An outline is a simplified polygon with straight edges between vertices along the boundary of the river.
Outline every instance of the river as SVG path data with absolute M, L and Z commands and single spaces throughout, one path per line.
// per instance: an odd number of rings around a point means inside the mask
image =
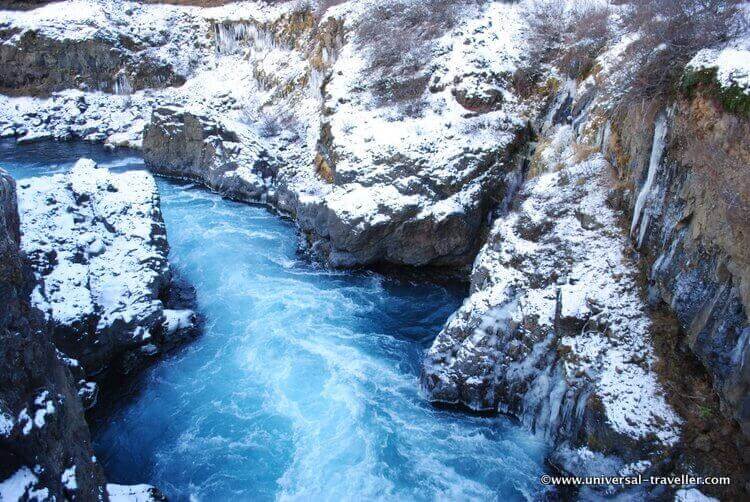
M 372 272 L 340 272 L 319 267 L 297 254 L 297 235 L 293 224 L 260 207 L 230 201 L 193 185 L 161 178 L 157 180 L 168 234 L 171 266 L 197 289 L 198 309 L 205 320 L 203 333 L 194 342 L 168 355 L 138 378 L 138 391 L 123 390 L 123 396 L 92 424 L 96 452 L 110 482 L 155 484 L 172 500 L 436 500 L 524 500 L 544 496 L 538 483 L 547 451 L 544 442 L 505 417 L 476 416 L 431 406 L 418 390 L 421 356 L 450 314 L 460 305 L 464 290 L 386 277 Z M 8 141 L 0 143 L 1 165 L 19 179 L 67 170 L 79 157 L 89 157 L 114 170 L 145 168 L 137 152 L 108 152 L 98 145 L 47 142 L 21 146 Z

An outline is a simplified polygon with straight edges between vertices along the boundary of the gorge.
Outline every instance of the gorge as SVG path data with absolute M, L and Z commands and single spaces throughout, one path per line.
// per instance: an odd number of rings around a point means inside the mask
M 747 251 L 750 163 L 748 10 L 742 2 L 710 0 L 608 2 L 522 1 L 175 2 L 179 3 L 72 0 L 0 11 L 0 124 L 3 177 L 4 255 L 9 257 L 0 289 L 10 308 L 1 318 L 10 378 L 0 383 L 1 498 L 160 499 L 557 499 L 742 500 L 750 486 L 749 256 Z M 582 476 L 725 476 L 732 482 L 554 487 L 539 482 L 547 474 Z M 46 373 L 17 355 L 21 338 L 53 364 Z

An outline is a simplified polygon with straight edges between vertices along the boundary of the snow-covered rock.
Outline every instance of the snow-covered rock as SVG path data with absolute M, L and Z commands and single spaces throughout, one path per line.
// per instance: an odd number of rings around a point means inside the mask
M 184 83 L 184 76 L 176 72 L 176 66 L 166 53 L 179 33 L 169 36 L 169 31 L 164 30 L 165 23 L 174 22 L 170 16 L 180 16 L 180 11 L 164 9 L 151 11 L 162 15 L 148 18 L 131 9 L 107 7 L 107 2 L 73 1 L 63 8 L 53 4 L 30 11 L 1 11 L 0 16 L 0 87 L 5 94 L 28 94 L 37 95 L 70 88 L 107 91 L 125 95 L 144 87 L 156 88 Z
M 0 500 L 6 501 L 76 498 L 96 500 L 103 489 L 104 479 L 100 466 L 93 461 L 90 436 L 74 381 L 62 356 L 56 351 L 41 313 L 30 305 L 30 293 L 35 284 L 33 272 L 19 246 L 20 235 L 15 183 L 7 173 L 0 169 L 0 306 L 0 359 L 2 366 L 0 373 L 0 487 Z
M 97 373 L 116 363 L 125 371 L 140 360 L 152 357 L 155 348 L 177 339 L 170 333 L 169 341 L 164 338 L 165 313 L 162 299 L 170 284 L 170 271 L 167 259 L 168 247 L 155 181 L 148 172 L 138 171 L 116 174 L 96 166 L 91 160 L 80 160 L 68 173 L 23 180 L 19 189 L 23 249 L 30 257 L 39 283 L 32 295 L 33 304 L 45 312 L 54 324 L 55 345 L 66 354 L 80 361 L 88 373 Z
M 486 223 L 489 211 L 512 193 L 520 171 L 519 152 L 528 139 L 525 121 L 520 118 L 522 109 L 509 84 L 522 47 L 518 12 L 514 5 L 491 3 L 441 38 L 420 72 L 390 77 L 389 84 L 415 98 L 384 100 L 378 93 L 378 70 L 373 64 L 367 41 L 354 40 L 343 46 L 323 88 L 324 100 L 316 164 L 320 175 L 331 183 L 318 198 L 300 198 L 297 213 L 298 224 L 326 247 L 330 262 L 337 265 L 388 262 L 409 265 L 467 265 L 477 252 L 477 239 Z
M 210 117 L 191 112 L 175 106 L 166 106 L 155 109 L 144 134 L 143 147 L 144 158 L 154 172 L 166 175 L 200 181 L 225 195 L 246 200 L 266 200 L 278 168 L 269 160 L 267 152 L 252 138 L 242 137 Z
M 437 337 L 426 358 L 422 381 L 432 401 L 464 405 L 477 410 L 495 410 L 515 415 L 558 446 L 552 458 L 567 471 L 585 475 L 635 462 L 651 460 L 678 443 L 681 420 L 666 401 L 665 393 L 654 370 L 655 356 L 649 337 L 650 323 L 645 301 L 638 292 L 636 264 L 626 257 L 627 236 L 617 228 L 618 214 L 607 205 L 609 165 L 599 154 L 577 162 L 570 142 L 558 158 L 548 159 L 551 166 L 565 166 L 559 171 L 547 172 L 527 182 L 520 195 L 520 207 L 496 222 L 474 265 L 470 296 Z M 555 134 L 570 138 L 565 124 Z M 600 456 L 583 455 L 578 449 L 592 450 Z M 613 456 L 616 460 L 605 464 L 600 455 Z
M 146 161 L 158 172 L 198 179 L 228 196 L 273 203 L 283 212 L 293 215 L 314 251 L 336 267 L 387 262 L 409 265 L 468 265 L 478 249 L 477 237 L 486 226 L 488 213 L 512 193 L 520 177 L 520 156 L 529 135 L 521 106 L 509 87 L 522 44 L 517 8 L 497 1 L 480 11 L 478 17 L 464 22 L 435 42 L 436 49 L 413 85 L 410 74 L 392 85 L 417 87 L 411 103 L 382 104 L 370 66 L 371 55 L 354 34 L 329 36 L 323 28 L 310 42 L 322 52 L 306 53 L 303 45 L 267 31 L 257 17 L 216 19 L 218 63 L 242 53 L 265 75 L 260 84 L 277 91 L 282 86 L 302 95 L 289 95 L 286 103 L 302 102 L 292 111 L 292 129 L 300 130 L 294 147 L 283 129 L 271 137 L 257 126 L 255 135 L 245 125 L 219 117 L 192 103 L 183 110 L 171 106 L 155 109 L 143 143 Z M 347 31 L 354 32 L 375 4 L 345 11 Z M 295 13 L 282 18 L 299 40 L 310 36 L 307 20 L 295 23 Z M 281 62 L 300 60 L 309 66 L 295 69 Z M 280 97 L 273 91 L 268 98 L 272 103 Z M 299 79 L 309 82 L 300 88 Z M 505 21 L 492 24 L 498 16 Z

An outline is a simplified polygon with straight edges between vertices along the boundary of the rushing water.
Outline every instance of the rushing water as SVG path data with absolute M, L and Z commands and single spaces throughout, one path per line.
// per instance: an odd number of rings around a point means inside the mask
M 382 499 L 417 500 L 448 499 L 514 500 L 540 497 L 539 476 L 543 471 L 544 444 L 505 418 L 473 416 L 432 407 L 419 392 L 418 379 L 421 356 L 450 313 L 460 304 L 461 292 L 433 285 L 413 284 L 370 273 L 334 272 L 315 267 L 296 255 L 297 240 L 293 226 L 262 208 L 228 201 L 199 188 L 159 178 L 159 188 L 170 244 L 172 266 L 198 289 L 198 308 L 206 320 L 203 335 L 153 367 L 139 380 L 139 391 L 119 401 L 94 428 L 95 447 L 110 481 L 129 484 L 146 482 L 158 486 L 173 500 L 261 500 L 272 499 L 333 500 Z M 88 156 L 113 169 L 143 168 L 138 156 L 110 153 L 91 145 L 45 143 L 20 147 L 5 142 L 0 145 L 1 165 L 20 178 L 67 169 L 79 156 Z

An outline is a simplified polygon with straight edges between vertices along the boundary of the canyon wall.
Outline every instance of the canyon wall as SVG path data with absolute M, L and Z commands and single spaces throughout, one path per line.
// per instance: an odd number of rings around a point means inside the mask
M 750 384 L 748 339 L 750 335 L 747 313 L 750 302 L 750 263 L 748 251 L 748 227 L 750 146 L 747 141 L 750 125 L 746 118 L 723 110 L 719 102 L 707 94 L 700 93 L 689 97 L 683 96 L 651 122 L 640 109 L 628 110 L 614 122 L 604 150 L 616 166 L 618 177 L 634 188 L 626 191 L 624 200 L 632 215 L 631 228 L 635 245 L 647 263 L 650 289 L 654 300 L 661 301 L 675 313 L 684 333 L 684 343 L 700 360 L 712 376 L 715 387 L 722 399 L 725 412 L 737 421 L 746 437 L 750 437 Z
M 132 25 L 158 11 L 152 6 L 133 7 L 133 20 L 113 25 L 107 7 L 87 21 L 116 37 L 127 49 L 97 56 L 101 37 L 91 33 L 80 42 L 92 64 L 78 65 L 75 49 L 61 74 L 43 75 L 44 58 L 18 60 L 15 51 L 6 58 L 29 68 L 3 76 L 18 93 L 43 93 L 74 86 L 129 94 L 125 96 L 59 93 L 33 105 L 8 99 L 9 111 L 0 116 L 4 135 L 32 139 L 37 135 L 83 138 L 139 147 L 153 172 L 197 181 L 231 198 L 268 204 L 296 220 L 306 252 L 337 268 L 375 265 L 440 266 L 464 272 L 470 267 L 471 293 L 463 307 L 449 320 L 428 353 L 421 379 L 431 401 L 514 415 L 555 445 L 550 460 L 562 470 L 579 474 L 670 473 L 696 464 L 696 456 L 749 458 L 750 421 L 747 309 L 750 301 L 748 239 L 748 120 L 741 109 L 728 109 L 705 79 L 686 85 L 664 103 L 634 101 L 615 110 L 610 99 L 622 90 L 612 77 L 614 41 L 586 74 L 569 80 L 545 66 L 541 84 L 529 94 L 518 87 L 517 71 L 532 51 L 518 6 L 495 2 L 468 8 L 436 34 L 418 12 L 405 11 L 413 30 L 405 30 L 382 6 L 345 2 L 323 13 L 283 5 L 168 11 L 170 26 L 191 35 L 160 38 L 158 25 L 137 37 Z M 16 52 L 47 54 L 73 35 L 61 23 L 28 26 L 15 18 L 3 28 Z M 699 397 L 680 404 L 679 374 L 710 384 Z M 737 424 L 744 437 L 710 407 L 716 393 L 723 414 Z M 698 466 L 711 473 L 720 470 L 711 458 Z M 54 41 L 39 39 L 37 33 L 58 30 Z M 430 44 L 407 38 L 423 29 Z M 124 66 L 128 82 L 116 84 Z M 140 64 L 148 78 L 135 78 Z
M 0 478 L 5 479 L 0 485 L 0 494 L 13 500 L 36 496 L 42 499 L 79 497 L 88 500 L 97 500 L 104 495 L 104 476 L 93 455 L 88 427 L 72 374 L 52 343 L 49 328 L 41 312 L 31 306 L 29 298 L 36 281 L 29 263 L 20 249 L 20 234 L 15 181 L 4 171 L 0 170 L 0 300 L 3 306 L 0 319 L 0 359 L 3 368 L 0 388 Z

